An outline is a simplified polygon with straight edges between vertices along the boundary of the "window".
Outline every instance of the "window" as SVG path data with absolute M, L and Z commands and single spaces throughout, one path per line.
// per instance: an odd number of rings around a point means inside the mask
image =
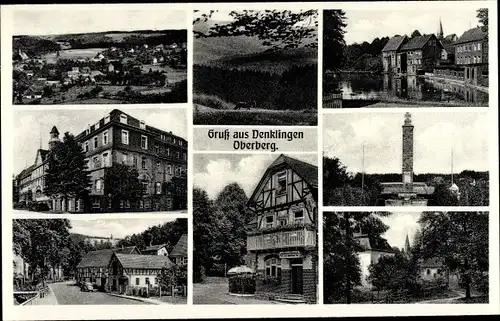
M 143 149 L 147 149 L 147 136 L 141 135 L 141 148 Z
M 95 183 L 95 187 L 96 191 L 101 191 L 102 189 L 102 181 L 100 180 L 96 180 Z
M 149 277 L 146 277 L 145 280 L 146 285 L 149 285 L 150 283 Z
M 101 167 L 100 160 L 99 162 L 99 158 L 100 157 L 96 156 L 92 158 L 93 166 L 94 169 L 99 168 Z
M 140 128 L 142 129 L 146 129 L 146 125 L 144 121 L 140 121 Z
M 283 173 L 279 173 L 277 179 L 277 194 L 286 194 L 286 184 L 287 186 L 286 177 L 286 172 L 281 172 Z
M 142 169 L 146 169 L 146 158 L 144 157 L 142 157 L 141 163 L 141 167 Z
M 107 152 L 102 155 L 103 165 L 105 167 L 109 167 L 111 165 L 109 159 L 109 152 L 108 154 Z
M 182 140 L 179 140 L 179 146 L 183 146 L 183 144 Z
M 122 144 L 128 145 L 129 143 L 129 132 L 126 130 L 122 130 L 121 133 L 121 138 Z
M 431 273 L 430 269 L 427 269 L 426 273 L 427 275 L 431 274 Z
M 265 263 L 265 276 L 268 277 L 274 277 L 281 278 L 281 259 L 275 258 L 270 258 L 272 259 L 268 259 Z
M 185 153 L 183 153 L 183 160 L 186 161 L 187 161 L 187 154 Z
M 150 207 L 150 199 L 145 199 L 144 202 L 144 208 L 149 209 Z
M 304 215 L 303 210 L 299 210 L 299 211 L 294 212 L 294 222 L 297 223 L 303 223 L 304 221 Z
M 96 135 L 93 139 L 93 147 L 95 150 L 98 146 L 98 138 Z
M 102 141 L 103 145 L 109 144 L 108 143 L 108 131 L 104 131 L 103 134 L 103 139 Z
M 140 278 L 136 278 L 135 280 L 135 284 L 138 285 L 140 285 Z
M 159 144 L 155 143 L 154 147 L 154 151 L 155 153 L 159 153 L 160 151 Z
M 125 204 L 126 206 L 126 208 L 130 208 L 131 206 L 130 200 L 127 199 Z
M 481 43 L 477 43 L 477 50 L 481 50 Z
M 284 226 L 287 225 L 287 219 L 285 218 L 280 218 L 279 220 L 279 224 L 280 226 Z
M 89 151 L 89 143 L 87 140 L 85 143 L 84 151 L 87 152 Z
M 156 182 L 156 194 L 161 194 L 162 191 L 161 184 L 160 182 Z
M 127 118 L 127 116 L 122 114 L 121 116 L 120 114 L 120 122 L 124 124 L 127 124 L 128 123 Z
M 169 165 L 167 167 L 167 173 L 170 175 L 172 175 L 172 167 L 173 166 Z
M 274 220 L 274 216 L 270 215 L 271 216 L 266 216 L 265 225 L 266 229 L 267 228 L 273 227 Z
M 100 124 L 98 121 L 95 125 L 95 128 L 94 129 L 96 130 L 100 128 Z
M 122 164 L 123 164 L 127 165 L 128 161 L 128 155 L 124 153 L 122 155 Z
M 110 122 L 110 116 L 109 115 L 105 117 L 104 120 L 104 124 L 106 124 Z
M 175 171 L 175 176 L 180 176 L 180 168 L 176 168 Z
M 143 188 L 143 193 L 145 194 L 149 193 L 148 192 L 149 183 L 147 182 L 142 182 Z
M 156 167 L 157 171 L 161 171 L 161 161 L 158 161 L 157 159 L 156 163 Z
M 180 159 L 180 152 L 178 151 L 176 152 L 177 158 L 178 159 Z
M 176 138 L 173 138 L 173 144 L 176 144 Z
M 86 135 L 90 134 L 90 126 L 88 126 L 86 130 Z
M 100 208 L 100 201 L 99 197 L 93 197 L 92 202 L 92 207 L 95 208 Z
M 168 147 L 166 150 L 167 156 L 170 156 L 170 150 Z

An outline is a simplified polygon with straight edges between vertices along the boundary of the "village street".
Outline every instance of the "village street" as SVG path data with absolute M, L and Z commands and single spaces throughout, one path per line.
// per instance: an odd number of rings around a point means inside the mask
M 59 305 L 76 305 L 85 304 L 108 305 L 112 305 L 148 304 L 148 303 L 114 296 L 100 292 L 82 292 L 79 287 L 75 285 L 75 281 L 66 281 L 68 282 L 55 283 L 51 284 L 50 287 L 55 295 Z

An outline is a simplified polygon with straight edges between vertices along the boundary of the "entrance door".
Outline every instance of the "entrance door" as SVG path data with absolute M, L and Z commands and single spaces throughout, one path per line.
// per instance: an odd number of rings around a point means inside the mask
M 303 270 L 302 259 L 295 259 L 292 261 L 291 268 L 292 266 L 291 272 L 292 290 L 292 294 L 302 294 L 303 292 Z

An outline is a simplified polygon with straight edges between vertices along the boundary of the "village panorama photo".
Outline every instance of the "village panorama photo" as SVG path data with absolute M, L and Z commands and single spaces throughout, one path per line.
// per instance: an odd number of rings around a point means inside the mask
M 452 1 L 431 10 L 415 6 L 396 11 L 390 10 L 323 10 L 323 108 L 396 107 L 410 107 L 489 106 L 488 38 L 488 9 L 477 7 L 471 2 L 465 6 L 458 6 Z
M 146 305 L 187 304 L 187 264 L 188 260 L 187 241 L 187 219 L 94 219 L 90 220 L 66 219 L 13 219 L 13 275 L 14 305 L 23 306 L 66 305 Z
M 194 109 L 193 122 L 197 125 L 317 125 L 317 10 L 307 10 L 243 10 L 235 11 L 213 10 L 200 10 L 194 12 L 193 25 L 194 38 L 193 43 L 193 97 Z
M 194 160 L 193 221 L 193 304 L 316 304 L 318 299 L 318 255 L 317 232 L 318 216 L 317 209 L 318 183 L 317 154 L 276 155 L 262 154 L 196 154 Z
M 182 108 L 153 108 L 146 110 L 142 109 L 112 110 L 75 110 L 15 111 L 14 134 L 17 143 L 14 147 L 13 214 L 26 214 L 32 211 L 49 214 L 78 213 L 148 212 L 187 213 L 187 157 L 188 151 L 186 110 Z
M 18 8 L 13 17 L 14 35 L 12 39 L 13 90 L 12 94 L 13 104 L 28 104 L 61 105 L 70 104 L 121 104 L 144 103 L 187 103 L 187 32 L 186 27 L 187 17 L 185 12 L 152 7 L 136 7 L 130 10 L 126 7 L 76 8 L 70 7 L 48 7 L 44 10 L 29 8 Z

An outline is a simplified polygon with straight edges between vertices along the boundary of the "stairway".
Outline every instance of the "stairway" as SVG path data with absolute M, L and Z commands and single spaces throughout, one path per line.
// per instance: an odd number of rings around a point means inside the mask
M 291 304 L 307 304 L 307 303 L 304 298 L 303 295 L 299 294 L 280 294 L 274 298 L 274 301 Z

